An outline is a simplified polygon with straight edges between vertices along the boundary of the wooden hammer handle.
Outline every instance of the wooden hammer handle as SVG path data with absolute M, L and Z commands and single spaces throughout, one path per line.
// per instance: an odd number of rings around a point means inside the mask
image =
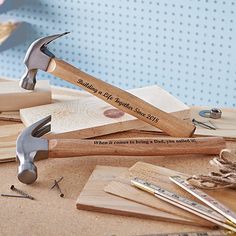
M 78 86 L 108 103 L 117 108 L 127 113 L 136 117 L 141 120 L 150 124 L 160 129 L 165 132 L 171 136 L 178 137 L 190 137 L 194 134 L 195 126 L 191 122 L 187 122 L 180 119 L 159 109 L 137 97 L 127 92 L 94 77 L 85 73 L 69 64 L 59 59 L 53 58 L 50 63 L 48 67 L 47 71 L 57 77 L 61 78 Z
M 225 148 L 226 144 L 223 138 L 219 137 L 211 137 L 207 138 L 149 138 L 115 139 L 92 140 L 80 139 L 53 139 L 49 140 L 49 157 L 55 158 L 64 157 L 86 156 L 95 155 L 116 155 L 137 156 L 141 155 L 146 156 L 175 155 L 184 154 L 219 154 L 221 150 Z

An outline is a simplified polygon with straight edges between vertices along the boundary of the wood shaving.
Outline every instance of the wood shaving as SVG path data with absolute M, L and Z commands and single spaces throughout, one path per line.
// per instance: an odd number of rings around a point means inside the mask
M 212 172 L 207 175 L 194 175 L 187 179 L 189 183 L 197 187 L 208 189 L 209 189 L 231 188 L 236 189 L 236 162 L 230 161 L 236 159 L 236 155 L 231 152 L 231 150 L 227 149 L 223 149 L 220 154 L 219 157 L 215 157 L 214 159 L 210 161 L 210 164 L 214 166 L 218 169 L 219 172 Z
M 2 44 L 11 34 L 16 28 L 17 27 L 17 23 L 13 22 L 15 23 L 11 22 L 6 22 L 8 23 L 0 23 L 0 44 Z

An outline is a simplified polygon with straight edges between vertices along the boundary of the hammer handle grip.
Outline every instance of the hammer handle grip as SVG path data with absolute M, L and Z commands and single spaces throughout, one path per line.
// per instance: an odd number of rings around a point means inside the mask
M 191 137 L 195 130 L 195 126 L 190 122 L 184 121 L 155 107 L 141 99 L 127 92 L 107 83 L 92 76 L 86 73 L 59 59 L 53 58 L 50 62 L 47 71 L 55 76 L 67 81 L 78 86 L 101 99 L 115 107 L 151 125 L 160 129 L 165 132 L 171 136 L 178 137 Z
M 207 138 L 138 138 L 116 139 L 89 140 L 83 139 L 53 139 L 49 140 L 49 157 L 53 158 L 68 157 L 84 156 L 99 155 L 109 155 L 144 156 L 178 155 L 181 154 L 219 154 L 221 150 L 225 148 L 226 144 L 224 139 L 220 137 L 211 137 Z

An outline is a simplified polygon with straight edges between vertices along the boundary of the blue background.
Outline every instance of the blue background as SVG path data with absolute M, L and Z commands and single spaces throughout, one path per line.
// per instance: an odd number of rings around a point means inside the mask
M 89 0 L 82 1 L 68 0 L 51 1 L 47 0 L 8 0 L 4 5 L 0 6 L 0 21 L 13 19 L 25 22 L 8 43 L 0 46 L 0 76 L 11 77 L 19 79 L 24 71 L 23 58 L 30 43 L 39 37 L 67 31 L 72 33 L 50 44 L 50 50 L 54 52 L 56 56 L 99 78 L 124 89 L 139 87 L 156 84 L 162 87 L 189 105 L 202 105 L 236 107 L 236 17 L 236 1 L 232 0 L 227 1 L 215 0 L 178 0 L 172 1 L 162 0 L 158 1 L 130 0 L 105 0 L 101 1 Z M 40 71 L 37 78 L 44 79 L 50 79 L 53 84 L 62 86 L 73 87 L 69 84 Z

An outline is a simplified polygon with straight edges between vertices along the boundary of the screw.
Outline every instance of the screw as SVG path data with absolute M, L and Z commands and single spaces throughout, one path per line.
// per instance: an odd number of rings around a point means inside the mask
M 64 195 L 61 190 L 59 186 L 57 181 L 55 179 L 54 181 L 55 185 L 57 188 L 60 194 L 60 197 L 64 197 Z
M 1 194 L 1 196 L 6 197 L 10 197 L 23 198 L 29 198 L 27 196 L 19 195 L 15 195 L 5 194 Z
M 23 191 L 16 188 L 15 187 L 14 185 L 11 185 L 10 189 L 13 190 L 13 191 L 18 193 L 25 197 L 30 199 L 32 200 L 36 199 L 35 198 L 24 192 Z
M 195 124 L 197 124 L 204 127 L 205 128 L 213 130 L 216 130 L 216 128 L 206 124 L 202 122 L 195 120 L 197 119 L 192 119 L 192 122 Z
M 49 189 L 53 189 L 63 178 L 62 176 L 57 182 L 56 179 L 54 185 Z

